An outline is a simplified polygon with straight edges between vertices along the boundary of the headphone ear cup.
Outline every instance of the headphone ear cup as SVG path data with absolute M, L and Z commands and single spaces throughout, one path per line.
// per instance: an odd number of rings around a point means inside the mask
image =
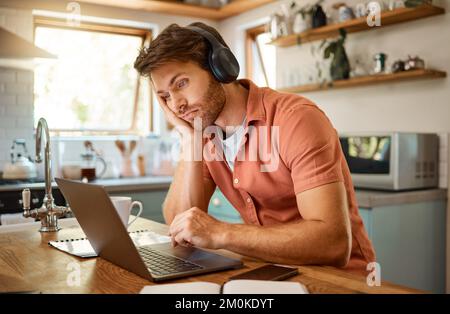
M 238 62 L 233 54 L 228 48 L 224 47 L 220 47 L 219 49 L 213 49 L 210 55 L 210 67 L 214 75 L 217 80 L 223 83 L 229 83 L 235 81 L 239 74 L 240 67 Z

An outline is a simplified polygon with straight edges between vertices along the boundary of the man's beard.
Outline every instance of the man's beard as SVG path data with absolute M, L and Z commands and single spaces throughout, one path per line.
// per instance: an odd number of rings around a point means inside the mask
M 215 78 L 210 77 L 207 90 L 201 101 L 201 113 L 198 117 L 202 119 L 202 127 L 203 131 L 206 127 L 213 125 L 216 120 L 223 109 L 226 102 L 226 97 L 224 89 L 222 85 L 214 79 Z

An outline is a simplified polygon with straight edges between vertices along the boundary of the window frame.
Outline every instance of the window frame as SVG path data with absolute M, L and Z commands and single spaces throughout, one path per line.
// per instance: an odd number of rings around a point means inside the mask
M 104 24 L 89 22 L 80 22 L 75 25 L 68 25 L 65 19 L 55 18 L 56 17 L 34 16 L 33 19 L 33 38 L 35 38 L 36 27 L 59 28 L 73 30 L 78 30 L 105 33 L 112 34 L 137 36 L 141 38 L 141 47 L 143 47 L 152 41 L 152 31 L 145 29 L 126 26 Z M 77 133 L 81 135 L 116 135 L 120 134 L 133 135 L 139 135 L 143 130 L 137 130 L 137 114 L 139 102 L 139 96 L 141 85 L 141 76 L 137 74 L 137 80 L 134 94 L 134 98 L 132 120 L 130 127 L 126 129 L 97 129 L 93 128 L 89 129 L 70 129 L 52 128 L 51 133 L 58 136 L 65 135 L 73 135 Z M 143 106 L 148 106 L 149 112 L 149 122 L 148 129 L 144 131 L 150 133 L 154 131 L 153 112 L 154 101 L 153 103 L 154 93 L 151 83 L 148 81 L 149 95 L 149 100 Z
M 262 24 L 257 26 L 250 28 L 246 30 L 245 41 L 245 57 L 246 71 L 246 75 L 249 79 L 254 80 L 253 73 L 253 66 L 255 61 L 253 55 L 254 57 L 254 47 L 256 47 L 256 53 L 258 57 L 264 76 L 267 86 L 269 86 L 269 83 L 266 69 L 263 61 L 262 56 L 256 37 L 261 34 L 266 32 L 266 24 Z

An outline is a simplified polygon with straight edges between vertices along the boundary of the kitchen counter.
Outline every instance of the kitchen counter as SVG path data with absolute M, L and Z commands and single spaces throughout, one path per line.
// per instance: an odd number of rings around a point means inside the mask
M 97 180 L 91 183 L 103 185 L 108 192 L 113 192 L 142 191 L 157 190 L 164 189 L 168 189 L 172 180 L 172 176 L 150 176 L 146 177 L 123 178 L 113 179 L 103 179 Z M 33 189 L 44 189 L 45 185 L 43 181 L 38 183 L 25 183 L 5 185 L 0 185 L 0 192 L 5 191 L 20 191 L 26 188 Z M 52 186 L 56 188 L 57 186 L 56 182 L 52 182 Z
M 140 191 L 146 191 L 153 190 L 168 189 L 171 183 L 173 178 L 170 176 L 156 176 L 152 177 L 144 177 L 130 178 L 110 179 L 98 180 L 93 183 L 98 184 L 104 185 L 108 192 L 114 192 L 118 191 L 123 192 L 131 191 L 135 192 Z
M 447 189 L 433 189 L 409 191 L 397 192 L 369 190 L 356 189 L 356 196 L 359 207 L 367 208 L 412 203 L 423 202 L 447 199 Z M 168 189 L 173 178 L 170 176 L 150 176 L 146 177 L 125 178 L 111 179 L 105 179 L 97 180 L 91 183 L 103 185 L 108 192 L 135 192 Z M 25 188 L 36 189 L 44 189 L 44 182 L 38 183 L 29 183 L 5 185 L 0 185 L 0 192 L 5 191 L 20 191 Z M 53 181 L 52 186 L 56 188 L 57 184 Z
M 413 203 L 426 202 L 440 200 L 447 200 L 447 189 L 434 189 L 420 190 L 400 192 L 378 191 L 372 190 L 362 190 L 356 189 L 356 194 L 357 202 L 359 207 L 368 208 Z

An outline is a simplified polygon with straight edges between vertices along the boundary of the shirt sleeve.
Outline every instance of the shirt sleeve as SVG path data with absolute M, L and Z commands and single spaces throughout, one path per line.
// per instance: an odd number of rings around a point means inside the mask
M 203 177 L 204 179 L 208 179 L 214 182 L 214 181 L 210 173 L 207 165 L 205 161 L 203 159 L 202 165 L 203 163 Z
M 330 183 L 344 180 L 341 163 L 343 157 L 338 135 L 336 131 L 327 117 L 319 108 L 314 105 L 301 105 L 293 107 L 286 115 L 286 118 L 280 124 L 280 156 L 290 170 L 295 192 L 297 194 L 309 189 Z

